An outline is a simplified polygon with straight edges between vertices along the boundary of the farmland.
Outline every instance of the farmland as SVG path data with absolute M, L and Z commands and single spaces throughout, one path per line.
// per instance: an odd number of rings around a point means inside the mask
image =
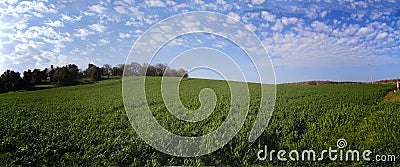
M 326 159 L 315 162 L 280 162 L 275 159 L 271 161 L 258 161 L 256 153 L 267 145 L 269 149 L 298 150 L 312 149 L 318 151 L 332 147 L 336 147 L 336 140 L 343 138 L 347 139 L 349 149 L 370 150 L 375 154 L 394 154 L 400 156 L 400 104 L 382 101 L 393 85 L 371 85 L 367 84 L 353 85 L 278 85 L 275 109 L 268 126 L 259 139 L 252 143 L 248 143 L 248 137 L 257 113 L 260 95 L 260 86 L 256 84 L 249 84 L 251 104 L 249 114 L 242 128 L 233 140 L 222 148 L 209 155 L 192 158 L 182 158 L 170 156 L 153 149 L 138 137 L 131 125 L 125 112 L 122 96 L 121 79 L 111 79 L 92 84 L 63 87 L 35 91 L 13 92 L 0 94 L 0 165 L 12 166 L 19 165 L 81 166 L 92 165 L 150 166 L 171 165 L 279 165 L 348 164 L 390 165 L 394 162 L 386 162 L 382 163 L 361 161 L 355 162 L 330 161 Z M 203 88 L 210 88 L 214 90 L 218 100 L 215 111 L 205 120 L 194 123 L 183 122 L 175 118 L 167 111 L 160 95 L 160 77 L 147 77 L 146 82 L 146 91 L 149 107 L 161 125 L 175 134 L 186 136 L 198 136 L 209 133 L 219 127 L 225 119 L 229 110 L 230 98 L 229 88 L 226 82 L 220 81 L 196 79 L 183 79 L 180 86 L 180 96 L 186 108 L 194 110 L 201 106 L 197 96 Z

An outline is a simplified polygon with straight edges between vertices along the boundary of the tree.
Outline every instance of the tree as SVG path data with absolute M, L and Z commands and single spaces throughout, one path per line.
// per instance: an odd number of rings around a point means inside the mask
M 34 69 L 31 75 L 32 78 L 31 83 L 31 84 L 36 85 L 42 84 L 43 80 L 47 79 L 46 78 L 47 69 L 46 69 L 42 71 L 39 69 Z
M 47 74 L 48 74 L 48 77 L 50 77 L 50 80 L 54 81 L 54 78 L 53 78 L 55 71 L 55 69 L 53 65 L 51 65 L 50 69 Z
M 89 68 L 84 72 L 86 77 L 93 81 L 97 81 L 101 80 L 101 78 L 103 70 L 96 66 L 92 64 L 89 64 Z
M 42 84 L 43 80 L 45 80 L 47 76 L 47 69 L 46 69 L 42 71 L 39 69 L 35 69 L 32 71 L 28 69 L 28 71 L 24 71 L 23 74 L 24 88 L 28 90 L 32 89 L 33 85 L 37 85 Z
M 150 65 L 148 65 L 147 68 L 146 72 L 146 76 L 156 76 L 157 72 L 156 68 L 154 66 Z
M 48 68 L 44 68 L 46 69 L 42 70 L 42 74 L 44 75 L 44 78 L 42 79 L 46 80 L 48 76 L 49 69 Z
M 56 84 L 65 85 L 73 85 L 77 83 L 78 76 L 79 72 L 78 66 L 77 66 L 74 64 L 69 64 L 69 65 L 62 67 L 56 67 L 58 68 L 54 69 L 54 73 L 52 79 L 52 81 L 58 83 Z
M 102 68 L 103 70 L 102 69 L 102 74 L 103 76 L 107 76 L 108 79 L 111 74 L 112 76 L 112 69 L 111 65 L 107 64 L 104 64 Z
M 6 92 L 4 85 L 3 79 L 0 77 L 0 93 Z
M 79 69 L 78 76 L 78 78 L 85 78 L 85 71 L 84 71 L 81 69 Z
M 7 91 L 13 91 L 20 90 L 24 88 L 23 80 L 19 72 L 16 72 L 8 70 L 1 75 L 2 81 L 4 85 L 4 90 Z
M 177 71 L 178 75 L 178 77 L 181 77 L 188 78 L 189 76 L 187 72 L 187 71 L 182 68 Z
M 123 72 L 123 70 L 125 66 L 124 64 L 120 64 L 115 67 L 113 67 L 112 72 L 113 76 L 122 76 Z
M 147 72 L 147 67 L 150 66 L 146 63 L 144 63 L 141 65 L 141 69 L 139 71 L 140 76 L 146 76 Z
M 124 73 L 125 76 L 138 76 L 142 75 L 141 68 L 142 70 L 142 66 L 138 63 L 136 62 L 132 62 L 132 63 L 125 66 Z
M 154 66 L 155 70 L 155 76 L 163 76 L 166 69 L 167 69 L 167 65 L 159 63 Z
M 178 73 L 175 69 L 167 68 L 165 74 L 165 76 L 178 76 Z
M 73 64 L 68 64 L 70 65 L 66 66 L 68 71 L 68 77 L 67 75 L 68 79 L 69 79 L 76 82 L 78 78 L 79 74 L 78 76 L 80 70 L 79 69 L 77 65 Z
M 30 70 L 26 71 L 23 72 L 23 77 L 24 85 L 25 89 L 30 90 L 32 89 L 32 71 Z

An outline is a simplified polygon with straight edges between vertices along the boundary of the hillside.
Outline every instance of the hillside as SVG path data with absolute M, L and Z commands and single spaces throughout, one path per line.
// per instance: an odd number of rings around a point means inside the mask
M 271 161 L 259 161 L 256 155 L 258 150 L 264 149 L 264 144 L 270 149 L 298 150 L 311 149 L 319 151 L 332 147 L 336 148 L 336 141 L 344 137 L 347 141 L 349 149 L 370 150 L 375 154 L 393 154 L 400 155 L 400 103 L 382 103 L 383 98 L 393 85 L 371 85 L 367 84 L 347 85 L 278 85 L 275 110 L 268 126 L 261 137 L 252 143 L 247 142 L 248 136 L 258 110 L 260 94 L 260 86 L 256 84 L 249 84 L 251 99 L 249 114 L 244 126 L 233 140 L 223 147 L 210 155 L 193 158 L 179 158 L 170 156 L 155 150 L 138 137 L 128 121 L 123 105 L 121 79 L 111 79 L 92 84 L 53 88 L 35 91 L 0 93 L 0 164 L 13 166 L 20 165 L 26 166 L 37 165 L 59 166 L 116 165 L 150 166 L 169 165 L 231 165 L 235 166 L 252 165 L 321 165 L 336 164 L 349 165 L 362 164 L 389 165 L 394 162 L 379 163 L 375 162 L 353 161 L 348 162 L 323 160 L 315 162 L 307 162 L 297 161 L 281 162 L 275 159 Z M 198 94 L 204 88 L 208 87 L 214 90 L 218 100 L 216 110 L 206 119 L 197 123 L 187 123 L 176 119 L 167 110 L 160 97 L 160 77 L 148 77 L 146 91 L 149 95 L 149 107 L 161 125 L 174 133 L 189 136 L 205 134 L 214 130 L 226 119 L 230 106 L 230 94 L 226 82 L 220 81 L 197 79 L 183 79 L 180 86 L 180 93 L 184 106 L 190 109 L 199 108 Z

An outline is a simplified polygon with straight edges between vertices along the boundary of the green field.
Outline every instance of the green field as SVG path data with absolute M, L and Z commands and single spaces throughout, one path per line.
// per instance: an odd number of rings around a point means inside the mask
M 260 92 L 260 86 L 256 84 L 249 84 L 251 99 L 250 110 L 244 126 L 232 141 L 217 151 L 209 155 L 193 158 L 182 158 L 170 156 L 155 150 L 139 138 L 132 127 L 125 112 L 122 96 L 121 79 L 111 79 L 92 84 L 54 88 L 35 91 L 0 93 L 0 166 L 30 165 L 69 166 L 107 165 L 136 166 L 184 165 L 230 165 L 234 166 L 253 165 L 321 165 L 355 165 L 359 164 L 380 165 L 399 165 L 393 162 L 333 161 L 326 159 L 315 162 L 294 161 L 281 162 L 276 159 L 263 161 L 257 159 L 257 152 L 267 145 L 268 149 L 281 150 L 312 150 L 320 151 L 331 147 L 336 148 L 336 140 L 346 138 L 348 145 L 345 149 L 370 150 L 375 154 L 397 154 L 396 161 L 400 161 L 400 103 L 383 102 L 383 98 L 387 95 L 393 85 L 371 85 L 367 84 L 355 85 L 278 85 L 275 109 L 269 124 L 259 139 L 252 143 L 248 142 L 249 133 L 255 119 L 259 104 Z M 147 79 L 146 91 L 149 95 L 148 103 L 153 114 L 162 126 L 174 133 L 186 136 L 199 136 L 215 130 L 225 119 L 230 106 L 230 93 L 226 82 L 196 79 L 183 79 L 180 86 L 180 93 L 184 106 L 190 109 L 196 109 L 201 106 L 197 96 L 202 89 L 207 87 L 214 90 L 218 99 L 216 110 L 205 120 L 195 123 L 187 123 L 174 118 L 166 109 L 160 95 L 160 77 L 151 77 Z

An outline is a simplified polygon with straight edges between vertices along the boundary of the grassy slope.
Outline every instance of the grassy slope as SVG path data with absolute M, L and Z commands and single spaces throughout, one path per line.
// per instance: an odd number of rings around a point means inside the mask
M 397 93 L 391 92 L 389 92 L 388 95 L 385 96 L 384 101 L 385 102 L 400 102 L 400 92 L 395 92 Z
M 52 165 L 112 165 L 119 164 L 154 165 L 161 164 L 165 165 L 200 164 L 212 165 L 221 164 L 239 165 L 254 164 L 265 164 L 294 165 L 294 162 L 286 163 L 264 161 L 260 162 L 256 158 L 257 151 L 267 145 L 269 149 L 299 149 L 311 149 L 320 150 L 336 146 L 336 139 L 345 138 L 349 144 L 348 148 L 361 150 L 368 149 L 380 154 L 395 154 L 400 155 L 400 142 L 398 138 L 400 134 L 400 105 L 396 103 L 379 103 L 387 92 L 390 85 L 329 85 L 313 86 L 279 85 L 275 111 L 269 125 L 263 135 L 254 143 L 247 143 L 247 137 L 257 110 L 259 91 L 258 85 L 250 85 L 252 96 L 251 111 L 245 126 L 233 140 L 221 149 L 208 156 L 187 159 L 168 156 L 153 149 L 137 137 L 126 116 L 122 101 L 120 80 L 108 80 L 94 84 L 82 85 L 27 92 L 13 92 L 0 95 L 0 164 L 23 165 L 43 164 Z M 189 92 L 186 96 L 181 96 L 186 107 L 195 109 L 199 105 L 195 102 L 198 92 L 204 87 L 215 88 L 217 96 L 221 99 L 229 100 L 226 90 L 225 82 L 193 79 L 186 79 L 182 86 L 181 90 Z M 179 122 L 170 124 L 169 121 L 159 121 L 168 129 L 184 135 L 191 135 L 205 132 L 219 126 L 228 105 L 224 101 L 216 109 L 221 112 L 216 113 L 209 119 L 198 124 L 183 124 Z M 160 100 L 156 98 L 151 98 L 153 102 L 151 108 L 154 113 L 166 112 Z M 155 114 L 162 120 L 168 120 L 173 119 L 171 115 Z M 149 83 L 157 86 L 160 78 L 149 78 Z M 158 89 L 150 89 L 151 94 L 157 94 Z M 208 123 L 212 123 L 208 128 L 202 128 Z M 321 163 L 333 163 L 328 160 Z M 298 163 L 304 165 L 308 163 Z

